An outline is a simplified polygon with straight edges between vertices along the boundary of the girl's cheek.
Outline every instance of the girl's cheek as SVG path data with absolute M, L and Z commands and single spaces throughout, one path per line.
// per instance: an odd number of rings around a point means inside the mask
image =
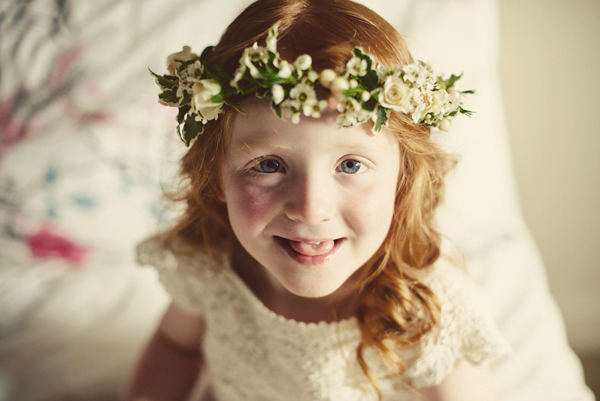
M 235 217 L 242 220 L 246 226 L 251 227 L 259 225 L 264 222 L 266 217 L 276 213 L 280 198 L 278 194 L 274 189 L 240 183 L 234 183 L 234 189 L 227 200 L 228 207 Z

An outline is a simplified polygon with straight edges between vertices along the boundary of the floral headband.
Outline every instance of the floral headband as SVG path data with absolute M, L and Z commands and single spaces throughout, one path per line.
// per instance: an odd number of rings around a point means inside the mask
M 308 54 L 300 55 L 292 64 L 280 58 L 276 48 L 278 23 L 269 30 L 265 48 L 255 44 L 245 49 L 233 77 L 225 72 L 221 66 L 207 63 L 213 47 L 209 46 L 198 56 L 186 45 L 181 52 L 170 55 L 167 60 L 170 74 L 160 76 L 150 70 L 161 90 L 159 97 L 160 103 L 180 109 L 177 116 L 179 138 L 188 146 L 201 133 L 208 121 L 217 119 L 225 105 L 244 113 L 233 101 L 237 96 L 253 93 L 260 98 L 269 97 L 273 111 L 282 119 L 291 118 L 292 123 L 298 123 L 301 115 L 319 118 L 322 110 L 329 108 L 339 111 L 338 121 L 344 128 L 371 120 L 374 122 L 372 133 L 378 133 L 387 123 L 392 110 L 410 114 L 414 122 L 447 131 L 453 118 L 459 113 L 469 115 L 473 113 L 462 108 L 461 95 L 474 91 L 457 91 L 453 86 L 462 75 L 452 75 L 447 80 L 436 74 L 422 61 L 402 66 L 388 67 L 376 63 L 373 57 L 358 47 L 353 49 L 353 56 L 345 67 L 336 71 L 325 69 L 320 74 L 312 70 L 312 60 Z

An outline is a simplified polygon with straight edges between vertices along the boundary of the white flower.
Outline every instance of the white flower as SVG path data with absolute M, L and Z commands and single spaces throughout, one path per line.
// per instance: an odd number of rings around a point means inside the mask
M 179 67 L 183 62 L 191 60 L 198 57 L 196 54 L 191 52 L 191 48 L 188 46 L 184 46 L 182 51 L 172 54 L 167 57 L 167 67 L 174 65 L 175 68 Z
M 407 84 L 400 78 L 391 75 L 386 78 L 386 80 L 384 84 L 383 91 L 380 95 L 379 102 L 384 107 L 405 113 L 409 113 L 409 107 L 411 95 L 411 90 Z
M 278 104 L 282 102 L 285 96 L 284 88 L 280 85 L 276 84 L 274 84 L 271 90 L 272 96 L 272 101 L 276 104 Z
M 349 89 L 350 85 L 348 81 L 345 77 L 337 77 L 331 82 L 330 89 L 333 91 L 341 93 L 342 92 Z
M 362 76 L 366 75 L 367 71 L 367 60 L 362 59 L 358 57 L 353 57 L 347 64 L 347 69 L 350 74 L 357 76 Z
M 351 97 L 348 97 L 343 99 L 338 105 L 338 110 L 341 114 L 338 116 L 337 121 L 345 127 L 356 125 L 358 123 L 363 119 L 365 114 L 362 109 L 362 107 L 359 102 L 355 99 Z
M 237 85 L 240 80 L 242 79 L 244 74 L 246 70 L 246 68 L 245 64 L 240 64 L 240 65 L 236 70 L 234 74 L 234 78 L 230 81 L 230 85 L 236 88 L 238 87 Z
M 302 110 L 302 107 L 298 101 L 294 99 L 287 99 L 281 103 L 282 115 L 283 119 L 291 118 L 292 123 L 296 124 L 299 123 Z
M 425 114 L 424 111 L 429 101 L 426 94 L 422 92 L 418 89 L 412 89 L 410 94 L 409 101 L 409 112 L 411 113 L 413 122 L 420 123 L 422 119 Z
M 260 46 L 255 42 L 252 47 L 249 47 L 244 50 L 241 62 L 245 65 L 250 72 L 251 76 L 256 78 L 260 77 L 261 73 L 256 66 L 255 63 L 264 62 L 268 62 L 268 55 L 265 48 Z
M 290 90 L 290 98 L 298 101 L 300 106 L 310 105 L 314 104 L 317 100 L 316 92 L 312 86 L 304 81 L 298 84 Z
M 305 54 L 298 56 L 298 57 L 294 62 L 294 66 L 298 69 L 302 71 L 309 69 L 311 67 L 312 61 L 311 57 L 307 54 Z
M 319 101 L 312 104 L 312 105 L 308 104 L 303 106 L 303 111 L 305 116 L 307 116 L 315 118 L 319 118 L 321 114 L 320 113 L 323 109 L 327 108 L 328 104 L 326 100 L 321 100 Z
M 366 102 L 371 98 L 371 94 L 367 91 L 363 91 L 365 92 L 362 92 L 361 97 L 362 102 Z
M 204 73 L 204 68 L 200 61 L 196 60 L 193 64 L 188 65 L 186 70 L 187 74 L 187 78 L 191 80 L 192 81 L 199 81 L 202 77 L 203 71 Z
M 427 113 L 433 113 L 434 115 L 438 115 L 444 112 L 444 107 L 447 103 L 448 99 L 448 93 L 444 90 L 440 90 L 432 92 L 429 98 L 430 102 L 426 106 L 424 112 Z
M 283 60 L 282 60 L 279 65 L 279 69 L 278 76 L 284 79 L 286 79 L 290 77 L 293 71 L 291 66 L 287 61 Z
M 319 77 L 319 75 L 317 72 L 310 70 L 307 75 L 308 80 L 314 83 L 318 81 Z
M 204 120 L 212 120 L 217 118 L 223 104 L 223 102 L 215 103 L 211 102 L 211 98 L 221 92 L 221 86 L 215 81 L 211 79 L 197 81 L 192 87 L 192 111 L 197 112 Z
M 277 54 L 277 42 L 278 28 L 279 22 L 272 26 L 268 33 L 266 41 L 266 49 L 271 52 Z
M 462 103 L 460 97 L 456 97 L 451 94 L 450 94 L 445 105 L 445 113 L 450 113 L 455 111 L 458 110 Z
M 427 72 L 421 64 L 412 63 L 414 64 L 405 65 L 402 69 L 404 73 L 404 77 L 405 81 L 412 83 L 413 87 L 420 88 L 424 86 L 427 80 Z
M 438 127 L 441 131 L 447 132 L 449 129 L 451 125 L 451 118 L 449 117 L 445 117 L 447 118 L 442 119 L 439 124 Z
M 376 66 L 376 70 L 378 75 L 379 82 L 385 81 L 386 78 L 391 75 L 395 74 L 395 72 L 394 68 L 387 66 L 379 64 Z M 397 76 L 401 75 L 398 72 Z
M 320 74 L 319 79 L 320 82 L 325 88 L 329 88 L 334 80 L 338 77 L 337 73 L 331 69 L 324 69 Z

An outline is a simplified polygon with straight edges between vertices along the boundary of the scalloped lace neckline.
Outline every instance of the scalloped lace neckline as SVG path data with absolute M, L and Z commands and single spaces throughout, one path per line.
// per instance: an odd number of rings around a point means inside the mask
M 267 316 L 271 319 L 280 323 L 297 327 L 306 330 L 312 330 L 320 328 L 333 328 L 337 330 L 348 330 L 358 328 L 358 322 L 355 316 L 335 321 L 329 322 L 325 321 L 315 322 L 306 322 L 297 320 L 292 318 L 288 318 L 275 312 L 267 307 L 256 295 L 236 272 L 231 265 L 229 258 L 225 258 L 222 268 L 225 277 L 234 282 L 235 286 L 243 292 L 243 296 L 261 313 Z

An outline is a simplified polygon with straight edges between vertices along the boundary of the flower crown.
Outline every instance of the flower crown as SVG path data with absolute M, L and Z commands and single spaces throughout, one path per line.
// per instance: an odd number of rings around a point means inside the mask
M 160 103 L 179 108 L 177 117 L 179 138 L 188 146 L 203 130 L 208 121 L 217 119 L 225 105 L 244 113 L 233 101 L 239 96 L 253 93 L 260 98 L 269 97 L 273 111 L 282 119 L 290 118 L 293 123 L 298 123 L 302 114 L 319 118 L 321 111 L 328 107 L 339 111 L 338 121 L 344 128 L 371 120 L 375 123 L 372 128 L 373 133 L 379 132 L 387 123 L 392 110 L 412 115 L 413 122 L 447 131 L 453 118 L 459 113 L 469 115 L 473 113 L 462 108 L 461 95 L 474 91 L 457 91 L 453 86 L 462 75 L 452 75 L 447 80 L 436 74 L 422 61 L 402 66 L 388 67 L 376 63 L 373 57 L 358 47 L 353 48 L 353 56 L 343 68 L 337 70 L 325 69 L 320 74 L 312 70 L 312 60 L 308 54 L 300 55 L 292 64 L 281 59 L 276 48 L 278 23 L 269 30 L 265 47 L 254 45 L 245 49 L 234 75 L 227 74 L 221 66 L 207 63 L 213 48 L 209 46 L 199 56 L 191 52 L 190 47 L 184 46 L 183 50 L 168 57 L 167 62 L 170 74 L 160 76 L 150 70 L 161 90 L 159 97 Z

